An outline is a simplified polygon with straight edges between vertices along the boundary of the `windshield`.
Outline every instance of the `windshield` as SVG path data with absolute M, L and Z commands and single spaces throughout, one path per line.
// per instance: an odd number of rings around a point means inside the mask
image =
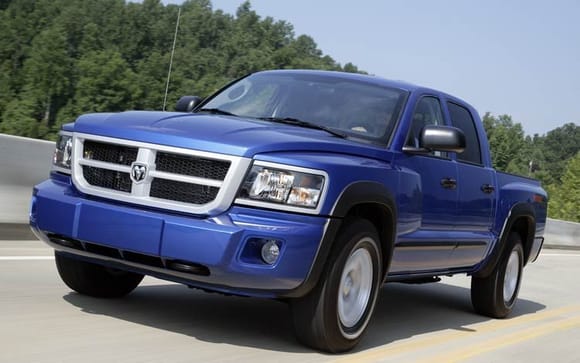
M 251 75 L 234 83 L 217 94 L 208 102 L 202 105 L 198 112 L 207 109 L 217 110 L 244 117 L 260 118 L 272 121 L 288 119 L 299 120 L 339 131 L 349 136 L 379 141 L 386 141 L 396 122 L 408 93 L 402 90 L 384 87 L 360 81 L 353 80 L 330 74 L 326 75 L 299 73 L 266 72 Z

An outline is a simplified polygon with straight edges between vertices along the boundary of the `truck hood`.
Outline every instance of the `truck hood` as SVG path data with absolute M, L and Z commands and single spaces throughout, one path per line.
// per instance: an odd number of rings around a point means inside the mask
M 284 151 L 311 151 L 350 154 L 374 158 L 385 152 L 384 147 L 340 138 L 323 131 L 239 117 L 205 114 L 190 114 L 170 112 L 136 111 L 119 113 L 97 113 L 80 116 L 75 122 L 71 131 L 170 146 L 213 152 L 250 158 L 257 154 Z

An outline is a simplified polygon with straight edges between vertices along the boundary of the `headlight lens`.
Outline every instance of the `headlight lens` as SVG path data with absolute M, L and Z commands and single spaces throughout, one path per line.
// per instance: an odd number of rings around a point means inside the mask
M 258 165 L 254 165 L 243 184 L 239 196 L 240 198 L 261 201 L 311 208 L 316 208 L 320 198 L 325 181 L 324 176 L 291 170 L 285 170 L 267 166 Z
M 68 133 L 61 132 L 56 143 L 56 148 L 53 157 L 53 169 L 70 173 L 72 156 L 72 134 Z

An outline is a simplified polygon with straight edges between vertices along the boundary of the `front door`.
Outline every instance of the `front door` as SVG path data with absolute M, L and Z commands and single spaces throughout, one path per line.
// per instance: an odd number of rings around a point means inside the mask
M 420 186 L 420 192 L 416 193 L 420 201 L 417 213 L 421 216 L 419 225 L 412 231 L 398 236 L 390 269 L 390 274 L 439 270 L 448 268 L 450 264 L 450 258 L 456 245 L 452 235 L 453 226 L 456 219 L 458 197 L 457 180 L 458 176 L 457 163 L 449 158 L 446 153 L 434 152 L 426 155 L 415 155 L 407 153 L 402 154 L 396 163 L 410 173 L 416 173 Z M 432 96 L 426 96 L 419 99 L 415 107 L 411 127 L 408 136 L 406 146 L 420 148 L 419 137 L 422 128 L 427 125 L 443 125 L 444 121 L 439 98 Z

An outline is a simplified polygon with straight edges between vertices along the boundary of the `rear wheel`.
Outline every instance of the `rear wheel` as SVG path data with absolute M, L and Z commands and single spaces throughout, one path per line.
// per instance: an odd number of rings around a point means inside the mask
M 508 245 L 502 257 L 490 275 L 482 278 L 472 277 L 471 292 L 472 304 L 476 312 L 480 314 L 496 318 L 504 318 L 510 314 L 516 302 L 520 286 L 523 269 L 523 261 L 524 255 L 520 234 L 513 232 L 508 237 Z
M 381 254 L 378 234 L 373 224 L 366 220 L 360 219 L 355 219 L 346 222 L 335 244 L 336 248 L 331 254 L 328 265 L 318 285 L 306 296 L 291 302 L 294 324 L 298 339 L 303 343 L 314 348 L 331 352 L 342 352 L 353 348 L 361 338 L 373 312 L 381 283 L 382 273 Z
M 57 268 L 60 276 L 67 286 L 78 293 L 95 297 L 109 298 L 113 298 L 125 296 L 136 288 L 142 280 L 144 276 L 140 274 L 114 269 L 68 257 L 55 251 L 55 259 Z

